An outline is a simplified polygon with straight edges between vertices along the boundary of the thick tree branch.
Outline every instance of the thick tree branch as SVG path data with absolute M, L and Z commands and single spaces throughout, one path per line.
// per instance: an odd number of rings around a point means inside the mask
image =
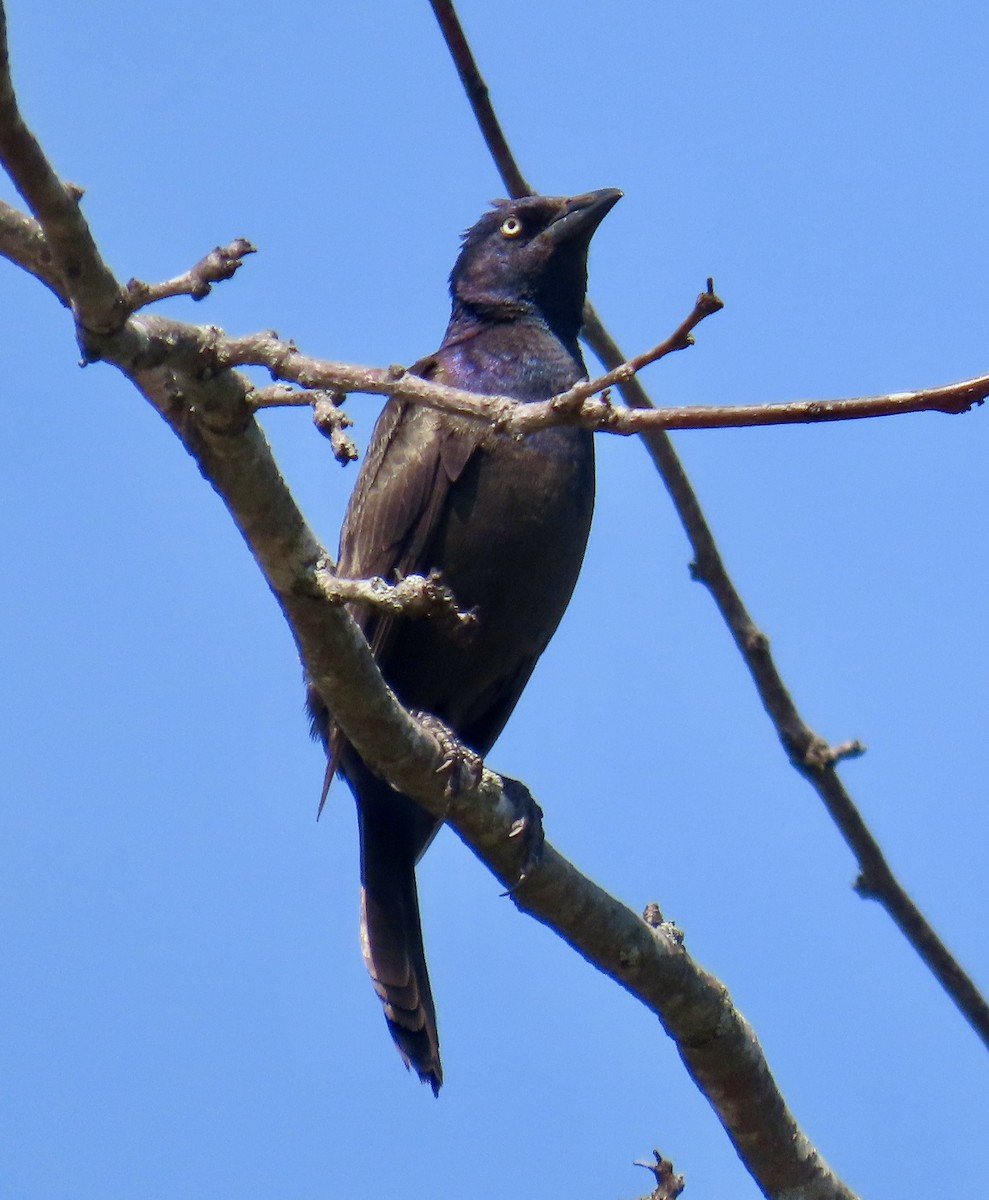
M 60 273 L 55 268 L 41 226 L 31 217 L 0 199 L 0 253 L 32 275 L 50 289 L 63 305 L 68 305 Z
M 51 168 L 39 144 L 24 122 L 19 111 L 11 78 L 4 9 L 0 5 L 0 156 L 13 183 L 42 227 L 54 270 L 71 296 L 77 321 L 83 328 L 97 332 L 110 332 L 118 328 L 126 314 L 121 289 L 101 257 L 80 209 L 82 191 L 74 185 L 62 182 Z
M 815 788 L 859 863 L 860 874 L 855 886 L 860 894 L 879 900 L 981 1039 L 989 1047 L 989 1005 L 893 875 L 879 847 L 834 769 L 839 760 L 863 751 L 855 740 L 833 748 L 804 723 L 770 654 L 768 638 L 755 627 L 727 571 L 697 497 L 665 429 L 702 427 L 698 412 L 719 413 L 712 425 L 752 425 L 857 418 L 921 411 L 963 412 L 989 397 L 989 375 L 933 389 L 845 400 L 810 401 L 723 410 L 656 409 L 636 375 L 618 383 L 626 404 L 650 417 L 649 423 L 638 428 L 675 505 L 694 552 L 693 575 L 707 585 L 747 665 L 764 706 L 792 763 Z M 507 188 L 514 197 L 531 191 L 514 160 L 450 0 L 430 0 L 489 150 Z M 585 303 L 583 337 L 608 369 L 621 370 L 626 359 L 589 302 Z M 653 423 L 653 417 L 680 413 L 682 417 Z
M 691 1074 L 720 1113 L 736 1146 L 768 1195 L 798 1194 L 811 1200 L 852 1199 L 804 1137 L 780 1095 L 752 1029 L 734 1009 L 723 985 L 692 961 L 680 942 L 661 925 L 657 930 L 584 877 L 547 843 L 537 868 L 518 884 L 522 850 L 511 836 L 517 816 L 516 789 L 485 769 L 478 783 L 450 797 L 444 784 L 445 746 L 401 707 L 381 678 L 367 644 L 336 596 L 328 599 L 321 581 L 328 557 L 296 508 L 247 403 L 250 384 L 231 371 L 203 380 L 182 362 L 208 334 L 163 319 L 132 317 L 123 333 L 106 339 L 103 355 L 129 375 L 176 433 L 227 506 L 283 610 L 311 678 L 360 754 L 396 786 L 449 823 L 510 891 L 516 904 L 552 929 L 654 1011 L 677 1042 Z
M 230 510 L 284 612 L 311 678 L 358 752 L 395 786 L 447 821 L 505 885 L 519 907 L 558 933 L 587 959 L 654 1011 L 678 1045 L 689 1071 L 721 1116 L 735 1145 L 768 1196 L 800 1196 L 808 1200 L 853 1200 L 853 1193 L 838 1181 L 796 1124 L 776 1086 L 753 1030 L 734 1008 L 723 985 L 695 963 L 666 926 L 653 927 L 590 881 L 547 843 L 535 871 L 517 883 L 525 852 L 512 837 L 517 817 L 517 788 L 485 769 L 476 783 L 450 796 L 445 784 L 446 751 L 442 741 L 403 710 L 380 676 L 367 644 L 337 598 L 327 599 L 319 581 L 327 558 L 295 507 L 254 419 L 245 415 L 246 385 L 231 373 L 200 383 L 163 364 L 134 372 L 135 382 L 177 433 Z
M 226 505 L 284 613 L 309 674 L 357 751 L 395 786 L 453 824 L 459 834 L 511 891 L 516 903 L 551 928 L 655 1012 L 678 1043 L 688 1068 L 720 1113 L 737 1147 L 768 1195 L 851 1200 L 851 1192 L 837 1181 L 800 1131 L 780 1095 L 753 1032 L 732 1006 L 723 985 L 692 962 L 678 937 L 661 924 L 656 929 L 594 885 L 547 844 L 538 865 L 519 883 L 527 848 L 512 834 L 517 828 L 519 786 L 484 769 L 452 796 L 442 773 L 447 763 L 445 741 L 401 707 L 382 679 L 369 648 L 337 594 L 328 598 L 324 584 L 329 558 L 305 522 L 285 484 L 251 409 L 249 381 L 215 361 L 220 332 L 139 313 L 85 329 L 88 354 L 114 364 L 134 382 L 174 431 Z M 121 288 L 102 264 L 79 210 L 66 217 L 62 185 L 27 133 L 0 146 L 6 164 L 16 177 L 49 245 L 54 245 L 66 296 L 77 314 L 119 318 Z M 9 78 L 1 77 L 0 92 L 10 92 Z

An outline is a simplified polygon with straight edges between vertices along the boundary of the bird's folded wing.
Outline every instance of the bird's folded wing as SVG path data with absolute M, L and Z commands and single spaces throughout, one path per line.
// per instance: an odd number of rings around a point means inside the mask
M 483 422 L 448 415 L 427 406 L 392 397 L 379 418 L 367 452 L 367 460 L 349 504 L 342 529 L 338 573 L 347 578 L 383 577 L 388 582 L 430 569 L 429 550 L 451 486 L 457 481 L 489 431 Z M 365 633 L 378 662 L 384 662 L 397 619 L 354 606 L 351 611 Z M 344 744 L 338 730 L 331 730 L 327 788 Z M 425 359 L 413 369 L 418 375 L 437 377 L 443 374 L 436 359 Z

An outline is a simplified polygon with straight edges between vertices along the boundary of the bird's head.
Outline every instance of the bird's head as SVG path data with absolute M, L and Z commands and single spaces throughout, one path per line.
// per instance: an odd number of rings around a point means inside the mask
M 579 330 L 587 280 L 587 253 L 592 234 L 623 193 L 616 189 L 603 189 L 572 197 L 529 196 L 513 200 L 499 200 L 464 234 L 462 249 L 449 279 L 455 314 L 474 314 L 486 320 L 510 320 L 522 314 L 539 314 L 564 340 L 575 339 Z

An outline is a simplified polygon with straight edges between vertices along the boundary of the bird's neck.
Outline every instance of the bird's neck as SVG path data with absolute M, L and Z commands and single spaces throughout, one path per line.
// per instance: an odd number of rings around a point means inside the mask
M 520 313 L 497 321 L 455 308 L 441 349 L 447 381 L 468 389 L 485 393 L 511 395 L 524 400 L 543 399 L 565 390 L 587 374 L 575 335 L 565 340 L 536 312 Z
M 575 322 L 570 314 L 548 314 L 533 302 L 521 299 L 508 299 L 498 296 L 476 296 L 468 300 L 455 298 L 445 340 L 473 337 L 492 326 L 513 326 L 518 329 L 542 330 L 554 337 L 568 349 L 576 350 L 580 324 L 579 319 Z

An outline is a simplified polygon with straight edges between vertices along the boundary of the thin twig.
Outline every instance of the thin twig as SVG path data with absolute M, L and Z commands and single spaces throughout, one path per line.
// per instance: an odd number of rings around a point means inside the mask
M 257 251 L 247 239 L 237 238 L 225 246 L 217 246 L 186 272 L 169 280 L 152 284 L 132 278 L 127 285 L 127 294 L 132 313 L 159 300 L 186 294 L 197 302 L 210 294 L 213 284 L 231 278 L 242 265 L 244 257 Z
M 247 397 L 248 404 L 256 411 L 266 408 L 307 405 L 312 407 L 314 424 L 320 433 L 330 441 L 334 456 L 341 465 L 346 465 L 358 458 L 357 444 L 346 431 L 354 422 L 341 406 L 344 395 L 338 391 L 326 389 L 297 389 L 280 382 L 268 387 L 254 389 Z
M 387 615 L 415 618 L 436 618 L 448 621 L 465 632 L 476 626 L 476 613 L 459 609 L 454 593 L 444 584 L 439 571 L 433 571 L 427 576 L 412 574 L 393 584 L 387 583 L 383 578 L 355 579 L 338 576 L 326 565 L 317 565 L 314 577 L 322 595 L 333 602 L 355 604 L 380 610 Z
M 685 1182 L 683 1175 L 678 1175 L 675 1171 L 672 1161 L 664 1159 L 658 1150 L 653 1150 L 654 1162 L 636 1160 L 633 1165 L 644 1167 L 654 1175 L 656 1186 L 649 1196 L 642 1200 L 676 1200 L 684 1190 Z
M 213 367 L 258 366 L 268 369 L 274 377 L 298 383 L 304 389 L 323 389 L 338 398 L 354 392 L 392 396 L 485 420 L 507 433 L 525 434 L 556 425 L 577 425 L 593 431 L 628 436 L 666 429 L 705 429 L 810 423 L 901 415 L 921 412 L 964 413 L 989 398 L 989 375 L 922 390 L 864 397 L 731 406 L 699 405 L 657 408 L 628 399 L 625 389 L 639 370 L 665 356 L 693 344 L 689 331 L 722 306 L 719 298 L 707 290 L 699 295 L 692 311 L 669 337 L 641 355 L 619 359 L 606 373 L 545 401 L 522 402 L 506 396 L 484 395 L 425 380 L 398 367 L 378 368 L 311 357 L 271 332 L 217 338 L 211 349 Z M 270 388 L 251 398 L 256 408 L 309 405 L 309 391 Z M 627 405 L 617 406 L 598 394 L 618 384 Z M 586 314 L 584 336 L 593 345 Z M 600 341 L 595 348 L 605 362 Z M 640 388 L 632 396 L 645 396 Z
M 685 349 L 694 344 L 692 332 L 702 320 L 724 308 L 723 301 L 715 294 L 713 278 L 708 277 L 706 290 L 698 295 L 693 310 L 669 337 L 648 351 L 635 356 L 595 379 L 577 383 L 566 393 L 552 401 L 559 408 L 570 406 L 578 407 L 578 401 L 604 391 L 612 386 L 625 382 L 647 366 L 674 352 Z
M 438 23 L 488 149 L 511 196 L 516 197 L 534 194 L 534 190 L 522 174 L 509 147 L 491 103 L 487 86 L 481 75 L 453 4 L 445 0 L 430 0 L 431 7 Z

